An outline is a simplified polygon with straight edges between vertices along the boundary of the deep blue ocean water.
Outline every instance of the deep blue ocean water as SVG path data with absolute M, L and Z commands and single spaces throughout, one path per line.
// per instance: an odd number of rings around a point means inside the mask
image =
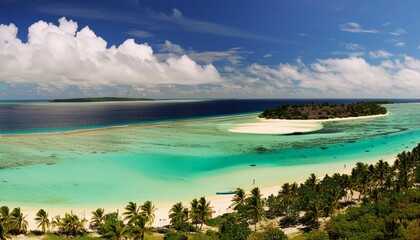
M 252 99 L 242 100 L 231 99 L 227 100 L 180 101 L 129 102 L 95 103 L 50 103 L 46 101 L 0 101 L 0 134 L 6 134 L 63 131 L 133 124 L 167 121 L 205 117 L 221 116 L 259 112 L 268 108 L 272 108 L 284 104 L 294 104 L 321 103 L 328 102 L 337 104 L 364 101 L 370 101 L 387 100 L 385 99 Z M 405 102 L 418 102 L 418 99 L 393 99 L 389 101 L 400 103 Z

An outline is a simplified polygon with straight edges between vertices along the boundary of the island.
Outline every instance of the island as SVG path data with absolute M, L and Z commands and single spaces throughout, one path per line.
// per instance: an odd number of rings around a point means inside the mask
M 261 118 L 270 119 L 322 119 L 343 118 L 356 117 L 378 115 L 386 114 L 387 112 L 386 108 L 375 102 L 360 102 L 356 103 L 344 104 L 339 105 L 327 103 L 319 104 L 293 105 L 282 105 L 276 108 L 266 110 L 258 116 Z
M 260 114 L 257 118 L 245 123 L 236 124 L 227 130 L 236 133 L 261 134 L 290 134 L 294 135 L 299 134 L 318 131 L 323 128 L 323 122 L 349 120 L 358 120 L 385 116 L 388 114 L 386 108 L 382 106 L 377 102 L 360 102 L 356 103 L 344 104 L 339 105 L 327 103 L 319 104 L 293 105 L 282 105 L 273 109 L 269 109 Z
M 154 101 L 154 99 L 142 98 L 132 98 L 114 97 L 99 97 L 95 98 L 80 98 L 60 99 L 55 99 L 48 102 L 113 102 L 132 101 Z

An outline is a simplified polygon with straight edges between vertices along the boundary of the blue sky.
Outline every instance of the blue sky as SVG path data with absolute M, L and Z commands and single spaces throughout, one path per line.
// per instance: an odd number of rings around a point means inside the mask
M 0 99 L 22 99 L 109 95 L 164 98 L 226 97 L 249 98 L 397 97 L 419 97 L 420 83 L 420 32 L 418 25 L 420 4 L 416 1 L 364 1 L 316 0 L 218 1 L 214 0 L 180 1 L 103 0 L 99 1 L 40 1 L 0 0 L 0 62 Z

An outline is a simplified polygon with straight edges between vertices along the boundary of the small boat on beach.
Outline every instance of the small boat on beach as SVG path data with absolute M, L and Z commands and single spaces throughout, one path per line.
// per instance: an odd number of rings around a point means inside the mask
M 228 190 L 226 191 L 220 191 L 216 192 L 216 195 L 225 195 L 236 194 L 237 190 Z

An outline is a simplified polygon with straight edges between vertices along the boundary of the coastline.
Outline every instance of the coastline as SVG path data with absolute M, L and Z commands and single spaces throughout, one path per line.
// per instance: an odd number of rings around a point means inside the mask
M 364 163 L 373 164 L 381 159 L 375 158 L 361 160 L 340 161 L 335 163 L 319 164 L 318 168 L 313 168 L 315 164 L 308 166 L 306 165 L 286 167 L 286 172 L 290 172 L 290 177 L 273 185 L 265 186 L 254 185 L 242 186 L 237 186 L 244 189 L 248 193 L 253 187 L 259 187 L 263 197 L 267 197 L 272 194 L 276 195 L 284 183 L 294 183 L 292 182 L 303 183 L 310 175 L 303 176 L 295 173 L 304 169 L 316 170 L 314 172 L 318 178 L 323 178 L 326 174 L 331 175 L 335 173 L 344 174 L 351 174 L 351 171 L 355 164 L 360 161 Z M 38 210 L 42 208 L 49 214 L 49 219 L 58 215 L 62 216 L 66 213 L 72 213 L 77 215 L 81 218 L 86 218 L 89 222 L 91 219 L 91 212 L 99 208 L 104 208 L 106 213 L 111 212 L 118 212 L 122 214 L 127 203 L 115 204 L 106 204 L 102 205 L 98 204 L 94 206 L 88 206 L 76 205 L 71 207 L 67 206 L 55 206 L 50 208 L 45 206 L 27 205 L 23 204 L 7 205 L 11 208 L 16 207 L 21 207 L 23 213 L 27 216 L 26 220 L 28 221 L 29 225 L 28 229 L 36 229 L 37 225 L 34 219 Z M 150 199 L 157 209 L 155 213 L 155 220 L 152 226 L 159 227 L 170 224 L 169 212 L 173 204 L 180 201 L 187 207 L 189 207 L 189 202 L 193 199 L 181 199 L 175 202 L 161 202 Z M 204 197 L 210 202 L 213 209 L 213 217 L 219 216 L 231 212 L 230 206 L 233 195 L 216 195 L 215 193 Z M 385 156 L 382 160 L 387 161 L 391 166 L 396 158 L 395 156 Z M 285 230 L 287 234 L 295 233 L 300 231 L 296 228 Z M 260 170 L 265 171 L 271 167 L 266 167 Z M 143 202 L 137 202 L 139 206 Z M 240 172 L 236 174 L 242 175 L 243 173 Z
M 350 154 L 342 158 L 335 159 L 335 154 L 328 155 L 328 158 L 334 159 L 327 162 L 315 161 L 316 162 L 298 166 L 281 166 L 286 170 L 276 173 L 281 177 L 288 180 L 278 180 L 277 176 L 268 184 L 258 179 L 255 186 L 251 185 L 253 174 L 259 171 L 267 171 L 271 174 L 274 170 L 269 170 L 276 167 L 258 165 L 255 167 L 249 167 L 246 165 L 248 171 L 240 171 L 230 176 L 237 175 L 243 175 L 247 184 L 232 184 L 229 182 L 230 187 L 242 187 L 248 192 L 252 187 L 259 186 L 264 196 L 271 194 L 276 194 L 280 189 L 282 184 L 286 182 L 302 182 L 310 175 L 306 173 L 302 174 L 301 170 L 305 170 L 315 172 L 318 177 L 323 177 L 326 173 L 330 174 L 337 173 L 350 173 L 354 163 L 359 162 L 370 163 L 374 163 L 381 159 L 391 162 L 395 160 L 396 153 L 406 149 L 399 144 L 393 144 L 392 152 L 385 153 L 374 151 L 376 155 L 364 158 L 362 155 L 356 155 Z M 72 212 L 90 219 L 90 213 L 98 208 L 105 208 L 105 212 L 116 211 L 118 208 L 121 215 L 127 202 L 122 202 L 106 204 L 101 204 L 101 200 L 96 203 L 87 203 L 86 205 L 79 203 L 64 205 L 54 205 L 50 208 L 48 204 L 27 202 L 22 203 L 6 202 L 3 201 L 2 205 L 7 205 L 11 208 L 16 207 L 21 207 L 24 214 L 27 215 L 27 219 L 30 223 L 30 229 L 35 229 L 36 227 L 33 219 L 37 211 L 42 207 L 49 213 L 50 219 L 59 213 L 62 217 L 65 212 Z M 186 207 L 193 198 L 185 198 L 181 197 L 175 201 L 168 202 L 149 197 L 158 209 L 156 215 L 154 226 L 161 226 L 169 224 L 168 213 L 172 205 L 181 200 Z M 227 208 L 230 204 L 232 195 L 219 196 L 207 193 L 205 196 L 211 203 L 215 211 L 214 216 L 220 215 L 229 211 Z M 214 132 L 226 132 L 231 123 L 220 123 L 216 121 L 220 119 L 208 118 L 203 121 L 215 121 Z M 256 114 L 247 114 L 236 123 L 244 122 L 252 118 Z M 124 128 L 141 127 L 146 125 L 144 123 L 139 125 L 134 125 L 124 126 Z M 323 121 L 346 120 L 358 120 L 362 118 L 354 119 L 328 119 Z M 157 125 L 175 124 L 181 121 L 160 123 Z M 141 205 L 145 201 L 134 198 L 132 200 Z M 191 120 L 185 120 L 182 122 L 191 122 L 200 121 L 203 119 L 195 119 Z M 58 136 L 70 134 L 65 132 L 53 133 Z M 229 187 L 219 187 L 219 191 L 229 190 Z M 370 146 L 366 146 L 365 148 L 360 148 L 362 154 Z M 93 129 L 89 131 L 101 131 L 105 132 L 105 129 Z M 401 115 L 393 111 L 392 114 L 393 117 Z M 250 141 L 255 141 L 254 136 L 249 136 Z M 231 141 L 231 134 L 224 140 Z M 398 121 L 398 125 L 404 124 L 404 121 Z M 201 197 L 203 194 L 197 194 L 193 197 Z M 300 139 L 308 136 L 296 136 Z M 235 118 L 238 116 L 232 116 L 224 118 Z M 237 137 L 242 139 L 242 135 L 236 135 Z M 347 168 L 343 168 L 343 164 L 347 164 Z M 289 135 L 282 137 L 289 139 Z M 321 152 L 328 152 L 323 148 Z M 216 173 L 215 175 L 213 179 L 217 179 Z M 379 142 L 375 144 L 385 144 Z M 226 172 L 231 171 L 226 168 Z M 385 143 L 390 140 L 384 140 Z M 407 148 L 412 144 L 408 144 Z M 200 193 L 198 190 L 194 192 Z M 284 175 L 285 173 L 291 175 Z
M 261 118 L 257 117 L 257 119 L 251 122 L 238 124 L 227 130 L 234 133 L 261 134 L 282 134 L 305 133 L 317 131 L 322 129 L 323 127 L 322 123 L 327 122 L 343 121 L 360 120 L 369 119 L 387 116 L 390 114 L 388 113 L 384 114 L 366 116 L 354 117 L 341 118 L 319 119 L 298 120 L 280 119 L 271 119 Z

